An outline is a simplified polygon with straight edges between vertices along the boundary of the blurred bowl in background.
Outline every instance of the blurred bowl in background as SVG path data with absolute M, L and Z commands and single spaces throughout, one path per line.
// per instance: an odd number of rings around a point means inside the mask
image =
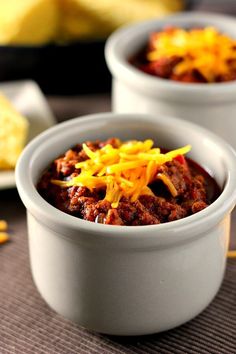
M 236 142 L 235 131 L 236 125 L 235 121 L 236 109 L 236 81 L 213 83 L 184 83 L 152 76 L 143 72 L 130 63 L 130 59 L 136 55 L 145 45 L 148 41 L 150 33 L 157 31 L 167 26 L 174 26 L 186 28 L 191 28 L 212 26 L 236 39 L 236 18 L 224 15 L 218 15 L 207 13 L 189 13 L 185 12 L 170 16 L 163 19 L 151 20 L 124 28 L 117 31 L 109 37 L 106 47 L 106 59 L 111 72 L 113 76 L 113 85 L 112 100 L 114 112 L 121 113 L 143 113 L 172 115 L 202 125 L 220 136 L 226 140 L 236 149 Z

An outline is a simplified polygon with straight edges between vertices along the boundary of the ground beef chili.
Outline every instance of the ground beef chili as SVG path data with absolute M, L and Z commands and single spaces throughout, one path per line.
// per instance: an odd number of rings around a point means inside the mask
M 229 37 L 218 32 L 214 27 L 198 28 L 189 29 L 187 30 L 175 27 L 167 27 L 160 31 L 151 33 L 147 44 L 130 60 L 131 64 L 135 66 L 142 71 L 153 76 L 185 83 L 201 83 L 224 82 L 236 80 L 236 41 Z
M 173 184 L 177 192 L 177 196 L 173 197 L 168 189 L 162 180 L 155 180 L 149 186 L 153 195 L 142 195 L 132 203 L 130 199 L 123 197 L 121 198 L 117 207 L 113 208 L 110 202 L 104 199 L 105 195 L 105 191 L 103 188 L 91 190 L 83 186 L 72 186 L 63 188 L 51 182 L 55 179 L 65 181 L 69 180 L 80 173 L 80 170 L 75 167 L 76 163 L 89 159 L 80 143 L 56 159 L 51 164 L 41 177 L 38 183 L 37 188 L 42 197 L 44 198 L 51 204 L 64 212 L 79 218 L 97 223 L 116 225 L 147 225 L 163 223 L 170 221 L 177 220 L 198 212 L 205 208 L 217 198 L 220 192 L 219 188 L 214 180 L 206 171 L 191 160 L 187 159 L 180 155 L 159 167 L 158 173 L 165 173 Z M 113 138 L 105 141 L 85 142 L 91 151 L 95 151 L 109 144 L 116 148 L 117 139 Z

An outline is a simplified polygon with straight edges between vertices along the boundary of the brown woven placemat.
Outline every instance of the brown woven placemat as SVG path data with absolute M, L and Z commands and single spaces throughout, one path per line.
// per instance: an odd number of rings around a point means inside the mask
M 236 353 L 236 260 L 229 260 L 224 281 L 220 291 L 210 306 L 200 315 L 190 322 L 174 330 L 156 335 L 126 338 L 114 337 L 92 333 L 66 320 L 57 314 L 48 307 L 38 293 L 32 281 L 29 265 L 25 211 L 16 191 L 0 191 L 0 216 L 10 220 L 11 242 L 0 247 L 0 354 L 55 354 L 112 353 L 117 354 L 128 353 L 132 354 L 161 353 L 205 353 L 225 354 Z

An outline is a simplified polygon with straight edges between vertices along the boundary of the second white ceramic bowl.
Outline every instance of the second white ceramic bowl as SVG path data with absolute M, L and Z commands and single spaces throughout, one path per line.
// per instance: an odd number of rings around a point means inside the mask
M 226 255 L 229 239 L 230 213 L 236 201 L 236 157 L 234 151 L 222 140 L 206 130 L 190 123 L 164 116 L 128 115 L 103 114 L 74 119 L 54 127 L 39 136 L 26 147 L 17 164 L 16 173 L 17 188 L 27 209 L 31 268 L 35 283 L 42 296 L 51 307 L 64 316 L 89 329 L 104 333 L 120 335 L 135 335 L 155 333 L 175 327 L 193 318 L 205 308 L 216 294 L 221 284 L 225 269 Z M 198 213 L 180 220 L 158 225 L 140 226 L 117 226 L 97 224 L 77 218 L 62 212 L 45 201 L 37 192 L 36 184 L 45 168 L 59 155 L 75 144 L 89 140 L 104 139 L 115 136 L 124 140 L 152 138 L 160 146 L 171 149 L 190 143 L 193 147 L 190 156 L 213 175 L 222 190 L 221 194 L 215 202 Z
M 120 113 L 124 112 L 139 113 L 164 114 L 179 117 L 199 124 L 218 134 L 226 140 L 236 149 L 236 137 L 235 133 L 236 127 L 236 82 L 209 84 L 192 84 L 180 83 L 155 77 L 142 72 L 130 64 L 129 60 L 143 48 L 147 42 L 150 33 L 159 30 L 168 25 L 177 26 L 187 28 L 213 26 L 236 39 L 236 19 L 229 16 L 223 16 L 204 13 L 182 13 L 159 20 L 153 20 L 138 24 L 116 31 L 107 41 L 105 53 L 107 64 L 113 76 L 113 87 L 112 91 L 113 111 Z

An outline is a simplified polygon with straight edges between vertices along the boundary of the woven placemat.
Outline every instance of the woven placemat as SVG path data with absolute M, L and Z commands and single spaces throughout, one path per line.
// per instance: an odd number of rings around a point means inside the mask
M 121 338 L 108 336 L 92 333 L 66 320 L 58 315 L 47 306 L 36 290 L 31 277 L 28 254 L 27 235 L 25 215 L 25 211 L 16 191 L 0 192 L 0 216 L 10 220 L 11 241 L 0 248 L 0 354 L 55 354 L 112 353 L 117 354 L 128 353 L 132 354 L 161 353 L 191 353 L 204 354 L 208 353 L 223 354 L 236 353 L 236 260 L 228 261 L 227 270 L 223 284 L 216 298 L 204 312 L 192 321 L 172 331 L 150 336 Z

